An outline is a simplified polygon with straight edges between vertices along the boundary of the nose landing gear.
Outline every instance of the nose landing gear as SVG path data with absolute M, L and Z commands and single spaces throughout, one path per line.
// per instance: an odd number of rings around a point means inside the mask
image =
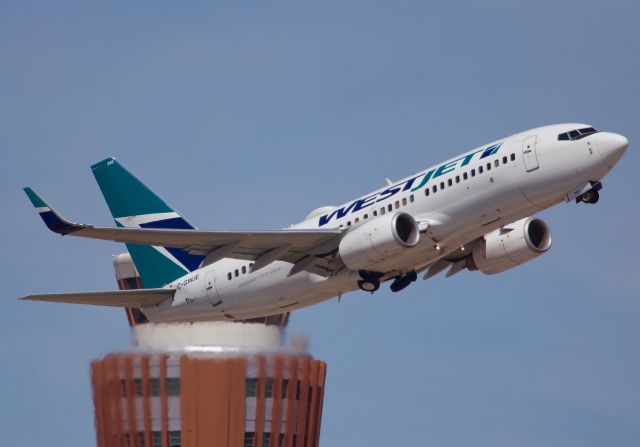
M 591 182 L 592 186 L 589 190 L 585 192 L 581 195 L 576 198 L 576 203 L 583 202 L 589 204 L 594 204 L 598 202 L 599 198 L 599 192 L 602 188 L 602 184 L 599 182 Z
M 599 199 L 599 195 L 598 191 L 592 190 L 590 190 L 586 192 L 581 196 L 581 201 L 588 204 L 593 204 L 597 203 Z

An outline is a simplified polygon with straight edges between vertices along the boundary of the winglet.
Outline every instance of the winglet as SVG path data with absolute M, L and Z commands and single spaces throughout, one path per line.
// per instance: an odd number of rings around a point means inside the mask
M 66 220 L 62 217 L 41 198 L 34 190 L 29 187 L 25 187 L 24 190 L 33 205 L 46 225 L 50 230 L 62 235 L 65 235 L 83 228 L 85 227 L 82 225 L 75 224 Z

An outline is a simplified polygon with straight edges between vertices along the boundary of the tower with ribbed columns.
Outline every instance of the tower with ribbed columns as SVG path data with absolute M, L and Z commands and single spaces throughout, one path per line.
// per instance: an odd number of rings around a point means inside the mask
M 92 363 L 91 370 L 97 442 L 98 447 L 212 447 L 317 447 L 319 442 L 326 372 L 326 362 L 314 359 L 307 351 L 304 343 L 287 347 L 283 344 L 283 334 L 289 315 L 285 314 L 244 322 L 153 324 L 147 322 L 139 311 L 126 310 L 133 333 L 133 346 L 123 351 L 110 354 Z M 124 289 L 142 287 L 129 255 L 117 256 L 114 263 L 119 286 Z

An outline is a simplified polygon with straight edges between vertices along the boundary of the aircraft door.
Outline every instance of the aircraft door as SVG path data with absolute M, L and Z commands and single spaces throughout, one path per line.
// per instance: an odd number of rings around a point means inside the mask
M 533 135 L 528 137 L 523 140 L 523 144 L 522 149 L 524 164 L 526 171 L 529 172 L 533 171 L 539 168 L 539 167 L 536 149 L 536 144 L 537 136 Z
M 215 270 L 211 269 L 207 271 L 205 278 L 205 287 L 208 299 L 212 306 L 215 307 L 222 304 L 222 300 L 221 300 L 215 284 Z

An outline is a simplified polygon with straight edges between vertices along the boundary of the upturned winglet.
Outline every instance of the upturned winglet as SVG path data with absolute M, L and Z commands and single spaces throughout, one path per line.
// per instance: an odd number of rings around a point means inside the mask
M 52 208 L 30 187 L 25 187 L 24 190 L 36 210 L 46 225 L 50 230 L 59 234 L 64 235 L 83 229 L 86 226 L 73 223 L 68 221 L 61 216 Z

